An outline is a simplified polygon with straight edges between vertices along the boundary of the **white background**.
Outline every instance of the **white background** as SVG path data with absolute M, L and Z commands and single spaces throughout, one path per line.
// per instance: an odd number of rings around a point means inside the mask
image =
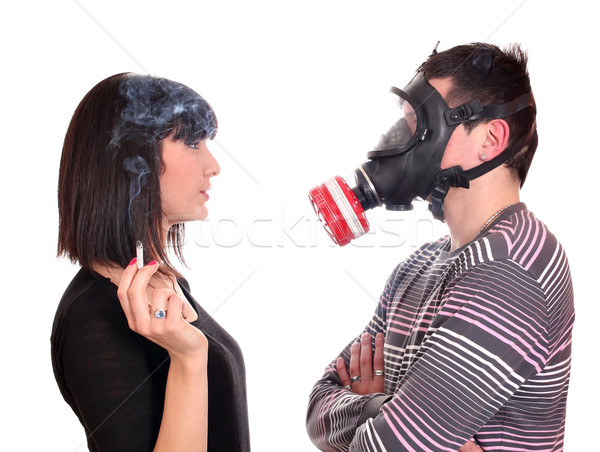
M 185 83 L 206 97 L 218 114 L 220 130 L 212 149 L 223 167 L 211 190 L 210 221 L 189 225 L 186 252 L 189 270 L 184 270 L 196 297 L 237 339 L 245 353 L 253 451 L 314 451 L 304 429 L 307 395 L 329 361 L 361 330 L 373 311 L 380 292 L 392 268 L 419 244 L 445 233 L 445 225 L 433 222 L 422 204 L 410 213 L 392 213 L 379 209 L 368 213 L 374 233 L 342 249 L 333 247 L 314 218 L 306 196 L 308 188 L 336 174 L 348 175 L 363 161 L 378 135 L 369 125 L 370 103 L 392 84 L 402 87 L 440 39 L 440 51 L 465 42 L 484 41 L 502 45 L 520 41 L 530 54 L 530 73 L 537 102 L 540 143 L 522 198 L 561 240 L 570 258 L 575 289 L 577 317 L 574 338 L 572 379 L 568 403 L 566 450 L 581 450 L 594 443 L 598 401 L 596 330 L 599 313 L 596 281 L 598 187 L 597 104 L 597 21 L 583 1 L 555 2 L 511 0 L 488 2 L 220 1 L 36 0 L 3 4 L 0 11 L 2 170 L 3 297 L 0 317 L 3 352 L 1 379 L 3 421 L 0 425 L 1 450 L 85 451 L 84 431 L 59 394 L 51 369 L 49 339 L 56 304 L 77 268 L 55 257 L 57 229 L 56 184 L 63 136 L 76 105 L 92 86 L 109 75 L 126 71 L 159 75 Z

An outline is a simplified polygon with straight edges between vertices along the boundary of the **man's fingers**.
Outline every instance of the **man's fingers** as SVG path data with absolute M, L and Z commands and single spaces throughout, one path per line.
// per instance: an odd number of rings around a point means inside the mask
M 482 449 L 474 442 L 470 440 L 469 440 L 460 448 L 458 452 L 482 452 Z
M 336 361 L 336 369 L 342 385 L 346 386 L 350 385 L 350 377 L 346 369 L 346 364 L 343 358 L 342 357 L 338 357 Z
M 371 335 L 368 333 L 364 333 L 361 337 L 360 364 L 360 371 L 361 379 L 365 379 L 366 381 L 370 381 L 372 377 L 373 364 L 372 349 L 372 344 Z
M 384 345 L 385 339 L 383 333 L 377 333 L 375 340 L 375 349 L 373 361 L 373 371 L 384 371 Z
M 351 348 L 351 356 L 349 368 L 350 378 L 356 377 L 361 375 L 360 372 L 360 356 L 361 346 L 360 342 L 355 342 Z

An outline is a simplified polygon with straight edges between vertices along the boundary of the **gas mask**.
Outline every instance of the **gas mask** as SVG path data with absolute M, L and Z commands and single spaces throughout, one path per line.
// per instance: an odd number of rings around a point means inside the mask
M 479 99 L 451 109 L 440 94 L 424 77 L 419 70 L 409 84 L 403 90 L 393 87 L 389 90 L 395 102 L 393 124 L 382 136 L 376 147 L 367 154 L 368 160 L 355 170 L 352 188 L 343 178 L 336 176 L 310 190 L 309 198 L 317 215 L 334 242 L 342 246 L 368 232 L 370 227 L 364 211 L 383 205 L 389 210 L 399 211 L 412 210 L 412 201 L 418 198 L 430 201 L 430 210 L 435 218 L 444 221 L 444 199 L 450 187 L 469 188 L 469 182 L 502 164 L 519 151 L 535 132 L 535 121 L 528 135 L 512 145 L 513 152 L 503 152 L 494 158 L 466 171 L 459 166 L 441 170 L 441 162 L 448 141 L 456 127 L 462 123 L 479 119 L 490 119 L 504 118 L 527 108 L 535 109 L 535 102 L 531 91 L 509 102 L 500 105 L 482 106 Z

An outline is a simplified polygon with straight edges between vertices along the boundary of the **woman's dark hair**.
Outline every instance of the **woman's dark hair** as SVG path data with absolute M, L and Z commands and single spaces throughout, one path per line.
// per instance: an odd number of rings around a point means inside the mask
M 423 66 L 423 74 L 428 81 L 434 78 L 451 78 L 453 86 L 446 100 L 452 108 L 479 98 L 483 106 L 501 104 L 512 100 L 531 90 L 527 66 L 527 54 L 517 45 L 513 45 L 503 50 L 494 45 L 482 43 L 464 44 L 433 55 Z M 505 163 L 517 176 L 522 187 L 525 180 L 538 144 L 537 130 L 531 139 L 511 158 Z M 516 141 L 528 135 L 535 121 L 536 114 L 530 107 L 506 118 L 510 131 L 509 142 L 505 151 L 509 151 Z M 486 119 L 469 122 L 464 124 L 468 132 Z
M 125 73 L 112 76 L 102 81 L 89 91 L 77 107 L 65 136 L 60 166 L 58 190 L 59 223 L 58 256 L 64 256 L 88 269 L 94 264 L 115 265 L 125 268 L 135 254 L 137 240 L 143 242 L 145 262 L 156 260 L 162 263 L 161 270 L 179 275 L 170 262 L 165 245 L 173 247 L 175 255 L 183 263 L 182 248 L 184 237 L 184 224 L 175 224 L 164 238 L 159 175 L 165 170 L 162 158 L 162 140 L 168 137 L 191 144 L 200 140 L 214 138 L 217 130 L 217 120 L 212 108 L 200 95 L 184 85 L 167 79 L 152 76 Z

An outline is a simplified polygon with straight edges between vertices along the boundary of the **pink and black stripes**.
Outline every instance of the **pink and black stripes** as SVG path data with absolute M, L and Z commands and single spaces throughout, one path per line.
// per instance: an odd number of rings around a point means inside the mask
M 527 450 L 562 451 L 570 362 L 571 332 L 574 320 L 573 293 L 567 259 L 560 245 L 546 227 L 520 204 L 507 210 L 486 233 L 463 249 L 448 253 L 449 238 L 424 246 L 396 268 L 389 279 L 374 316 L 364 330 L 372 334 L 380 331 L 386 334 L 385 355 L 385 395 L 358 396 L 340 386 L 334 366 L 330 366 L 312 390 L 306 426 L 314 443 L 324 451 L 455 451 L 473 436 L 484 450 L 521 451 Z M 340 354 L 348 361 L 351 342 Z

